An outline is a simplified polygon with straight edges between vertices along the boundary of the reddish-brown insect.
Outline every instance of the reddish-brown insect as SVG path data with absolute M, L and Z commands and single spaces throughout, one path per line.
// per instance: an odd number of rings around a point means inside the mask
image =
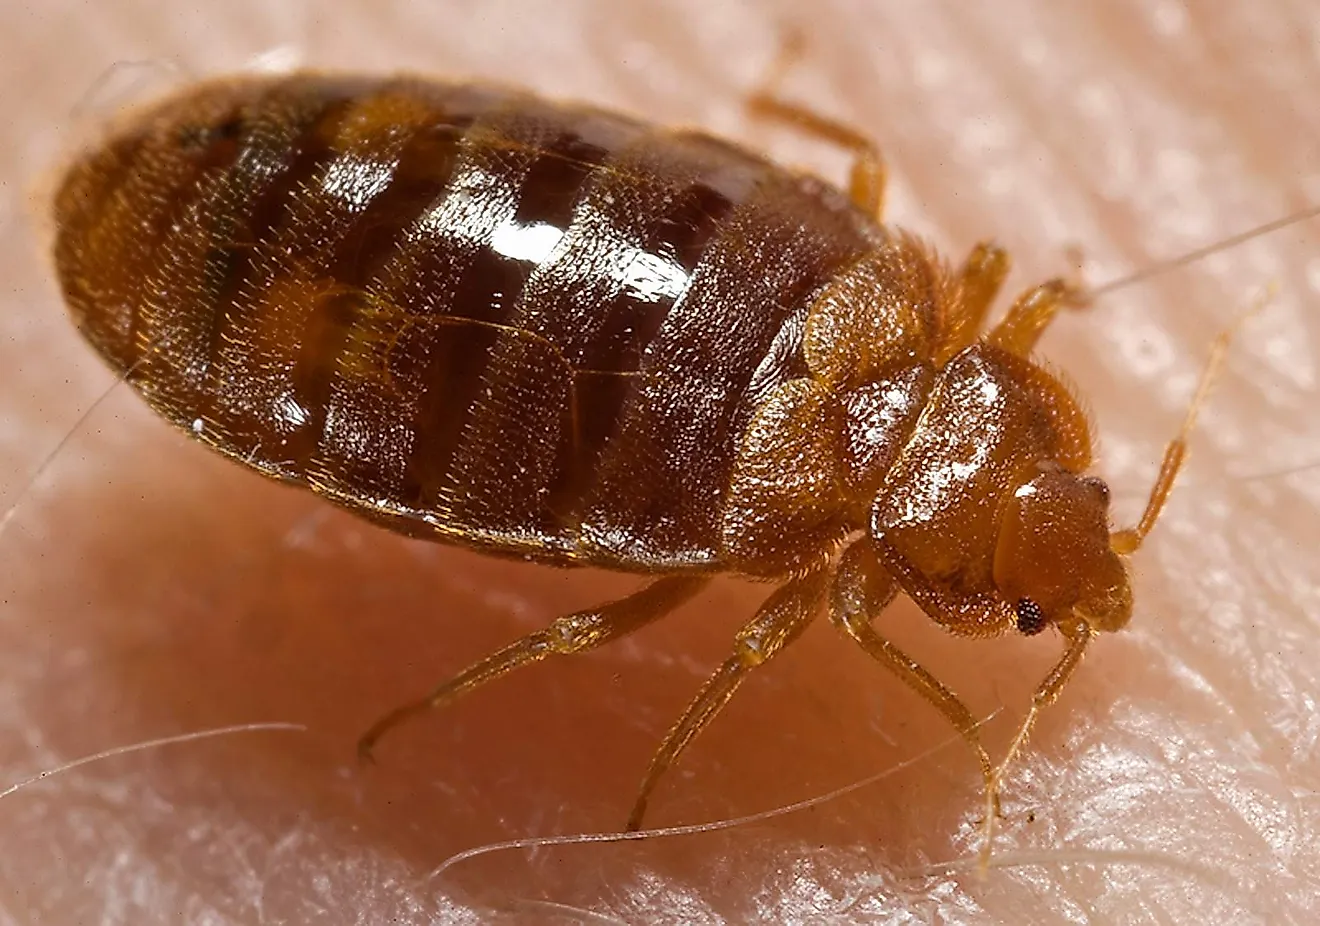
M 1155 523 L 1181 462 L 1190 419 L 1171 446 L 1139 526 L 1111 532 L 1106 485 L 1093 476 L 1089 425 L 1069 391 L 1028 356 L 1072 291 L 1058 279 L 1024 293 L 988 333 L 982 327 L 1009 265 L 1004 251 L 982 243 L 953 271 L 916 238 L 879 224 L 884 172 L 874 148 L 858 134 L 761 92 L 752 107 L 855 152 L 849 194 L 700 133 L 661 131 L 626 117 L 486 86 L 307 75 L 208 83 L 132 119 L 70 170 L 56 198 L 58 273 L 74 319 L 91 344 L 168 420 L 236 461 L 313 491 L 394 531 L 559 565 L 591 565 L 658 576 L 634 596 L 565 617 L 469 668 L 422 700 L 388 715 L 363 737 L 363 754 L 396 722 L 548 655 L 589 650 L 665 616 L 719 572 L 766 578 L 778 586 L 657 751 L 628 824 L 637 828 L 656 781 L 750 674 L 793 641 L 819 612 L 940 711 L 979 755 L 991 822 L 1001 778 L 1041 710 L 1059 695 L 1095 634 L 1124 627 L 1133 607 L 1125 561 Z M 1065 653 L 1040 686 L 1009 754 L 995 766 L 980 744 L 972 715 L 946 686 L 881 636 L 870 623 L 900 591 L 953 634 L 978 636 L 1058 630 Z

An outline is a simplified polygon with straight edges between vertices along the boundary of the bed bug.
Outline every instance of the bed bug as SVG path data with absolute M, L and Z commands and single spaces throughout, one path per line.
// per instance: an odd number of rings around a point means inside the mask
M 1202 389 L 1172 443 L 1137 527 L 1111 530 L 1106 483 L 1092 475 L 1091 429 L 1073 394 L 1030 356 L 1044 329 L 1080 293 L 1060 278 L 1020 295 L 996 325 L 985 324 L 1010 265 L 1002 248 L 982 242 L 955 268 L 916 237 L 881 223 L 885 173 L 876 147 L 858 132 L 779 99 L 772 80 L 750 99 L 752 110 L 849 150 L 854 160 L 846 190 L 700 132 L 659 129 L 634 118 L 498 86 L 302 73 L 206 82 L 129 117 L 71 166 L 55 197 L 55 265 L 74 322 L 98 352 L 164 419 L 223 454 L 403 534 L 561 566 L 596 566 L 654 577 L 634 595 L 563 617 L 464 670 L 424 698 L 384 716 L 360 741 L 364 757 L 386 730 L 526 664 L 603 645 L 669 614 L 717 574 L 737 574 L 777 585 L 654 755 L 627 825 L 637 829 L 656 783 L 751 673 L 788 647 L 819 614 L 937 709 L 976 752 L 984 778 L 988 838 L 1002 778 L 1042 710 L 1060 695 L 1094 637 L 1127 625 L 1133 604 L 1126 564 L 1157 520 L 1179 469 Z M 991 762 L 970 712 L 948 687 L 887 640 L 871 622 L 902 592 L 949 633 L 974 637 L 1056 630 L 1064 652 L 1041 684 L 1005 758 Z

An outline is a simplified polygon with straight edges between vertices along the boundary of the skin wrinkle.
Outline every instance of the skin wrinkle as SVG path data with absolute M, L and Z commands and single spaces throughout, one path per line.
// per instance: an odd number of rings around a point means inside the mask
M 351 740 L 374 715 L 474 657 L 559 614 L 631 590 L 634 579 L 523 569 L 381 536 L 328 509 L 290 547 L 284 537 L 324 508 L 260 481 L 172 436 L 121 387 L 75 428 L 108 379 L 70 330 L 37 249 L 42 206 L 10 202 L 0 214 L 0 348 L 10 387 L 0 399 L 0 500 L 13 502 L 42 458 L 71 427 L 75 434 L 0 536 L 0 765 L 6 773 L 147 737 L 253 718 L 308 721 L 306 742 L 220 742 L 116 760 L 0 802 L 0 921 L 193 922 L 449 922 L 531 898 L 627 920 L 734 922 L 752 912 L 791 922 L 821 910 L 900 922 L 1310 922 L 1320 909 L 1320 867 L 1306 848 L 1320 825 L 1316 772 L 1315 467 L 1241 484 L 1239 473 L 1272 473 L 1320 457 L 1315 434 L 1296 425 L 1311 400 L 1309 381 L 1272 365 L 1314 366 L 1316 292 L 1303 271 L 1317 234 L 1312 222 L 1106 298 L 1087 314 L 1062 319 L 1043 347 L 1098 411 L 1101 464 L 1121 514 L 1134 514 L 1214 331 L 1275 275 L 1282 292 L 1234 346 L 1166 518 L 1136 561 L 1136 613 L 1130 630 L 1095 650 L 1007 783 L 999 852 L 1031 858 L 979 882 L 968 871 L 902 877 L 912 862 L 962 857 L 975 848 L 974 764 L 953 748 L 885 783 L 804 814 L 725 832 L 618 846 L 572 847 L 467 866 L 422 893 L 407 886 L 450 852 L 513 835 L 618 828 L 650 750 L 766 590 L 723 583 L 664 626 L 599 656 L 535 670 L 386 744 L 376 769 L 355 766 Z M 1152 33 L 1143 2 L 1105 7 L 1103 31 L 1084 12 L 1038 0 L 1006 0 L 983 18 L 973 51 L 953 7 L 822 0 L 791 94 L 878 135 L 895 171 L 891 217 L 934 234 L 952 260 L 983 235 L 997 234 L 1018 260 L 1011 291 L 1068 268 L 1064 246 L 1083 244 L 1101 281 L 1300 206 L 1315 118 L 1302 103 L 1316 69 L 1286 25 L 1310 19 L 1301 1 L 1275 0 L 1257 15 L 1216 6 L 1169 36 Z M 152 9 L 148 2 L 62 3 L 15 6 L 1 85 L 18 144 L 0 155 L 0 181 L 15 196 L 85 124 L 62 119 L 113 60 L 169 59 L 202 74 L 288 43 L 313 62 L 505 77 L 551 92 L 719 128 L 841 177 L 835 153 L 744 120 L 735 95 L 761 72 L 793 3 L 572 3 L 418 8 L 340 4 L 332 13 L 249 2 Z M 741 693 L 656 796 L 657 826 L 767 809 L 865 776 L 949 735 L 945 726 L 821 626 Z M 1001 741 L 1054 642 L 952 644 L 901 603 L 880 621 L 985 713 L 1003 701 L 1008 711 L 987 730 Z M 1202 863 L 1218 885 L 1157 864 L 1083 857 L 1115 845 Z M 1111 117 L 1076 114 L 1072 87 L 1111 84 L 1118 101 Z M 1021 37 L 1060 42 L 1042 71 L 1020 56 Z M 915 63 L 929 48 L 952 77 L 923 87 Z M 1107 176 L 1104 155 L 1114 143 L 1137 165 L 1128 179 Z M 1177 152 L 1196 172 L 1159 179 L 1160 151 Z M 999 142 L 958 144 L 980 120 L 1000 126 Z

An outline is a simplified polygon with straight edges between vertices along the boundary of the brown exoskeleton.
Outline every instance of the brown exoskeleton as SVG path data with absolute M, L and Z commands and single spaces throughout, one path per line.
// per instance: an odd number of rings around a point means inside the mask
M 1095 635 L 1121 629 L 1132 615 L 1126 562 L 1156 522 L 1181 464 L 1192 415 L 1172 443 L 1139 525 L 1111 531 L 1106 486 L 1093 475 L 1090 428 L 1073 395 L 1030 356 L 1042 332 L 1076 293 L 1059 279 L 1025 292 L 987 332 L 984 323 L 1009 267 L 1004 251 L 983 243 L 954 271 L 918 239 L 880 223 L 885 174 L 874 146 L 856 132 L 760 92 L 752 107 L 854 152 L 848 193 L 701 133 L 661 130 L 623 116 L 482 85 L 302 74 L 205 83 L 132 118 L 71 168 L 56 198 L 56 263 L 70 311 L 85 336 L 162 417 L 228 456 L 403 533 L 565 566 L 591 565 L 657 576 L 633 596 L 562 618 L 467 669 L 422 700 L 387 715 L 362 738 L 363 754 L 395 723 L 541 658 L 597 648 L 668 614 L 719 572 L 756 577 L 778 585 L 658 750 L 628 823 L 638 828 L 655 783 L 751 673 L 788 646 L 823 609 L 847 636 L 939 710 L 978 754 L 991 827 L 1002 777 L 1043 709 L 1059 696 Z M 871 622 L 900 591 L 952 634 L 982 637 L 1056 629 L 1065 645 L 1004 758 L 995 765 L 980 744 L 973 717 L 951 690 L 888 641 Z

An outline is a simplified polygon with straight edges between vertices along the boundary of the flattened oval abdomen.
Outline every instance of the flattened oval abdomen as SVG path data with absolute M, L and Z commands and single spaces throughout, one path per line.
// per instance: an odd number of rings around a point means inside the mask
M 801 321 L 810 296 L 874 242 L 879 231 L 830 188 L 703 135 L 662 132 L 627 118 L 487 87 L 305 76 L 211 84 L 145 114 L 73 168 L 59 195 L 57 261 L 66 296 L 83 332 L 163 415 L 228 455 L 280 478 L 300 483 L 395 529 L 558 562 L 593 562 L 621 568 L 717 568 L 719 509 L 751 400 L 800 370 Z

